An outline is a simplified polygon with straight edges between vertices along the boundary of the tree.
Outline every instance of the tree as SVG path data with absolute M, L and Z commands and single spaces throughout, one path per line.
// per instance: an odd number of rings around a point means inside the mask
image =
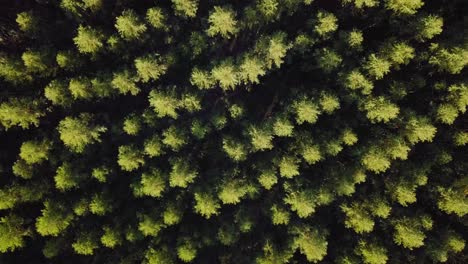
M 228 39 L 237 34 L 238 28 L 236 28 L 237 24 L 236 16 L 232 9 L 225 7 L 215 6 L 208 19 L 210 25 L 206 32 L 207 32 L 208 36 L 212 37 L 218 35 L 224 38 Z
M 129 70 L 125 69 L 121 71 L 119 71 L 114 73 L 113 78 L 111 83 L 113 88 L 118 90 L 120 94 L 127 94 L 136 95 L 140 92 L 140 88 L 136 85 L 136 78 Z
M 177 151 L 181 148 L 186 144 L 187 144 L 187 138 L 185 133 L 180 129 L 174 126 L 172 126 L 168 128 L 163 132 L 163 138 L 162 142 L 166 145 L 170 147 L 173 151 Z
M 358 244 L 356 248 L 357 254 L 361 256 L 363 263 L 370 264 L 383 264 L 387 263 L 388 258 L 387 253 L 387 249 L 386 249 L 378 244 L 377 243 L 364 241 L 363 240 L 358 243 Z
M 294 229 L 290 232 L 295 235 L 294 242 L 294 248 L 298 248 L 302 254 L 304 254 L 309 262 L 316 263 L 324 258 L 327 252 L 327 248 L 328 244 L 326 240 L 327 232 L 325 229 L 320 231 L 316 230 L 312 230 L 306 227 L 293 227 Z
M 62 205 L 48 201 L 46 201 L 42 210 L 42 215 L 37 218 L 36 225 L 36 229 L 39 234 L 43 236 L 57 236 L 69 226 L 73 220 L 73 214 L 69 213 Z
M 103 48 L 104 42 L 105 37 L 103 33 L 96 29 L 94 29 L 88 26 L 84 26 L 80 25 L 78 28 L 76 37 L 73 40 L 76 46 L 80 53 L 90 54 L 94 54 L 98 52 Z
M 194 208 L 195 212 L 208 219 L 215 215 L 219 214 L 220 205 L 218 200 L 212 194 L 204 192 L 196 192 L 194 195 L 195 203 Z
M 90 233 L 81 233 L 76 239 L 72 245 L 73 248 L 76 253 L 84 255 L 92 255 L 94 251 L 94 250 L 98 248 L 98 243 L 96 238 Z
M 443 29 L 443 18 L 439 16 L 433 15 L 427 15 L 429 16 L 424 16 L 419 18 L 416 25 L 416 29 L 417 39 L 420 41 L 424 41 L 429 40 L 442 33 Z
M 174 92 L 166 91 L 165 93 L 164 91 L 152 90 L 149 95 L 149 101 L 150 105 L 154 108 L 154 110 L 160 118 L 167 116 L 177 120 L 178 115 L 177 111 L 180 106 L 180 102 L 175 96 Z
M 57 105 L 65 107 L 70 106 L 72 103 L 72 97 L 70 92 L 68 89 L 68 85 L 65 81 L 61 80 L 52 80 L 44 89 L 44 95 L 48 100 L 52 102 L 53 105 Z
M 218 83 L 220 87 L 224 90 L 234 90 L 234 89 L 239 83 L 239 78 L 238 73 L 235 67 L 231 61 L 227 60 L 222 62 L 211 70 L 211 74 L 214 81 Z
M 393 119 L 397 117 L 400 111 L 398 107 L 390 102 L 390 101 L 383 97 L 376 97 L 378 98 L 373 98 L 366 101 L 363 108 L 367 111 L 366 117 L 373 123 L 378 122 L 382 122 L 386 123 Z
M 19 155 L 26 163 L 31 164 L 37 164 L 43 162 L 43 161 L 48 159 L 48 153 L 51 147 L 49 141 L 45 140 L 43 141 L 29 141 L 23 142 L 20 149 L 20 153 Z
M 145 1 L 72 0 L 42 1 L 2 1 L 0 14 L 0 263 L 60 262 L 71 257 L 75 263 L 253 263 L 262 264 L 317 263 L 357 264 L 466 262 L 467 162 L 466 158 L 468 93 L 466 73 L 468 48 L 464 39 L 465 1 L 383 0 L 314 1 L 310 0 L 204 1 L 195 0 Z
M 386 8 L 392 10 L 395 14 L 400 15 L 412 15 L 416 13 L 418 9 L 420 9 L 424 4 L 424 2 L 420 0 L 411 0 L 407 1 L 401 0 L 386 0 L 385 3 Z
M 25 220 L 16 215 L 7 215 L 0 218 L 0 252 L 5 253 L 9 251 L 13 251 L 18 248 L 22 248 L 25 243 L 25 238 L 30 232 L 23 226 Z
M 166 27 L 165 22 L 167 18 L 167 16 L 164 11 L 160 8 L 156 7 L 151 7 L 153 8 L 148 9 L 146 15 L 146 19 L 151 26 L 157 29 L 165 29 Z
M 127 171 L 132 171 L 137 169 L 146 163 L 145 162 L 145 161 L 143 152 L 136 148 L 136 146 L 132 145 L 123 145 L 118 148 L 118 158 L 117 162 L 120 166 L 122 170 Z
M 78 153 L 82 153 L 85 149 L 85 147 L 96 142 L 100 142 L 100 135 L 108 130 L 103 126 L 96 125 L 92 123 L 93 116 L 87 113 L 82 113 L 76 117 L 67 117 L 60 122 L 58 128 L 57 128 L 60 134 L 60 138 L 65 145 L 72 151 Z
M 141 179 L 142 190 L 143 194 L 153 197 L 160 197 L 162 193 L 165 189 L 167 184 L 165 179 L 161 171 L 155 168 L 153 168 L 149 170 L 149 171 L 142 174 Z
M 468 63 L 468 50 L 464 49 L 460 47 L 454 47 L 449 49 L 445 48 L 437 48 L 434 53 L 429 59 L 429 63 L 437 68 L 438 71 L 447 72 L 453 74 L 457 74 L 461 72 Z
M 387 60 L 383 58 L 379 57 L 375 54 L 370 54 L 366 62 L 364 63 L 363 67 L 367 72 L 370 76 L 376 80 L 381 80 L 384 76 L 390 72 L 391 63 Z
M 137 70 L 138 75 L 141 81 L 145 83 L 151 80 L 157 81 L 159 77 L 165 73 L 168 67 L 162 62 L 160 57 L 155 54 L 151 54 L 146 56 L 135 59 L 135 66 Z
M 40 118 L 44 116 L 45 114 L 44 110 L 42 110 L 42 102 L 38 100 L 30 99 L 24 97 L 18 98 L 13 97 L 6 101 L 0 103 L 0 123 L 7 129 L 8 129 L 14 126 L 18 126 L 24 129 L 26 129 L 32 126 L 38 127 Z
M 178 187 L 187 188 L 187 186 L 191 183 L 193 183 L 195 178 L 197 177 L 198 173 L 195 169 L 189 168 L 191 167 L 188 161 L 180 158 L 179 159 L 175 159 L 172 163 L 172 168 L 171 172 L 169 176 L 169 185 L 172 187 Z
M 321 37 L 325 37 L 336 31 L 338 28 L 337 21 L 339 20 L 331 13 L 330 13 L 323 11 L 319 11 L 317 14 L 316 20 L 316 24 L 314 27 L 314 32 L 315 32 Z
M 104 234 L 102 235 L 100 240 L 103 245 L 109 248 L 114 248 L 117 246 L 122 244 L 122 239 L 121 235 L 117 229 L 105 226 L 103 229 L 104 230 Z
M 32 34 L 37 32 L 39 28 L 39 22 L 40 24 L 39 18 L 31 11 L 27 11 L 29 12 L 24 12 L 18 13 L 16 18 L 16 22 L 21 30 L 28 33 Z
M 142 38 L 143 35 L 147 29 L 147 26 L 143 22 L 133 10 L 124 10 L 121 15 L 116 18 L 115 28 L 116 28 L 122 38 L 126 40 L 133 40 Z
M 173 4 L 173 6 L 175 10 L 178 15 L 187 17 L 191 18 L 196 16 L 197 11 L 198 7 L 198 0 L 171 0 Z

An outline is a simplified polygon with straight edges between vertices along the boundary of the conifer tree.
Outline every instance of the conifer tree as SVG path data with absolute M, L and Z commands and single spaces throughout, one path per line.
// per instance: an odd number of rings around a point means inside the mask
M 0 263 L 246 263 L 269 264 L 305 263 L 368 264 L 407 263 L 466 263 L 466 218 L 468 214 L 467 171 L 468 48 L 463 34 L 468 7 L 463 0 L 440 1 L 418 0 L 350 0 L 328 1 L 298 0 L 208 1 L 204 0 L 130 1 L 85 0 L 33 1 L 2 1 L 0 16 Z

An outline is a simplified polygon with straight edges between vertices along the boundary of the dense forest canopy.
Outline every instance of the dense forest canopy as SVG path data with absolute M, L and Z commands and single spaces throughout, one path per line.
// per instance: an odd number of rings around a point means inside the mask
M 468 263 L 465 243 L 468 235 L 468 2 L 464 0 L 30 0 L 0 0 L 0 263 L 214 263 L 231 264 L 332 263 L 339 264 L 434 263 Z

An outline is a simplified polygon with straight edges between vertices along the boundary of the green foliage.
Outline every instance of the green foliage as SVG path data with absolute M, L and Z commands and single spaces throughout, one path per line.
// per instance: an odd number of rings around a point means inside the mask
M 373 88 L 374 87 L 372 82 L 367 79 L 363 74 L 356 70 L 354 70 L 349 73 L 348 73 L 344 79 L 344 86 L 350 90 L 354 90 L 361 89 L 363 94 L 370 94 Z
M 438 207 L 443 211 L 449 214 L 453 213 L 461 217 L 468 214 L 468 196 L 464 190 L 464 185 L 467 181 L 467 177 L 455 183 L 451 187 L 447 188 L 439 187 L 438 190 L 440 197 L 438 201 Z
M 376 148 L 371 148 L 362 158 L 361 162 L 365 167 L 366 168 L 371 171 L 378 174 L 387 171 L 390 167 L 391 163 L 389 159 L 386 154 L 383 151 Z
M 294 125 L 286 118 L 278 118 L 273 125 L 273 129 L 274 135 L 281 137 L 289 137 L 293 136 Z
M 429 63 L 434 66 L 435 66 L 438 71 L 451 73 L 452 74 L 457 74 L 461 72 L 468 63 L 468 50 L 458 47 L 448 49 L 444 48 L 438 48 L 435 52 L 429 59 Z
M 170 203 L 163 213 L 163 220 L 164 224 L 169 225 L 173 225 L 177 224 L 182 220 L 183 214 L 182 208 L 172 203 Z
M 282 177 L 288 178 L 292 178 L 299 175 L 300 174 L 298 161 L 296 158 L 289 156 L 286 156 L 282 157 L 279 163 L 279 172 Z
M 105 246 L 109 248 L 114 248 L 119 245 L 122 244 L 122 240 L 121 235 L 117 230 L 109 227 L 104 227 L 103 229 L 104 231 L 104 233 L 101 237 L 101 243 Z
M 48 84 L 44 89 L 44 95 L 48 100 L 52 102 L 53 105 L 58 105 L 66 107 L 67 106 L 71 105 L 72 101 L 70 92 L 69 92 L 67 83 L 63 81 L 59 80 L 54 80 Z
M 215 81 L 212 77 L 209 72 L 205 71 L 195 68 L 192 72 L 190 81 L 192 85 L 196 86 L 200 89 L 210 89 L 214 87 Z
M 136 79 L 134 75 L 129 71 L 125 69 L 125 70 L 117 72 L 114 73 L 113 78 L 111 84 L 113 88 L 117 90 L 122 94 L 127 94 L 136 95 L 140 92 L 140 88 L 137 87 L 136 83 Z
M 111 171 L 107 167 L 103 166 L 102 167 L 98 167 L 93 169 L 92 172 L 92 176 L 100 182 L 106 182 L 107 178 Z
M 194 196 L 195 202 L 194 208 L 195 212 L 199 214 L 207 219 L 211 218 L 211 217 L 219 214 L 220 205 L 219 202 L 216 197 L 209 193 L 203 192 L 195 192 Z
M 170 0 L 172 1 L 175 12 L 178 15 L 183 16 L 191 18 L 196 16 L 197 11 L 198 7 L 198 0 Z
M 56 188 L 62 191 L 64 191 L 77 187 L 79 178 L 79 176 L 76 172 L 72 167 L 70 163 L 66 162 L 64 162 L 61 166 L 57 168 L 55 178 L 54 176 L 55 184 Z
M 189 263 L 187 262 L 191 262 L 195 259 L 197 251 L 197 250 L 193 244 L 193 242 L 187 242 L 177 247 L 177 254 L 179 258 L 180 259 L 184 262 Z
M 393 12 L 398 15 L 412 15 L 416 13 L 418 9 L 420 9 L 424 4 L 425 3 L 421 0 L 386 0 L 385 3 L 385 7 Z
M 320 98 L 319 102 L 321 107 L 321 110 L 326 113 L 329 114 L 333 113 L 334 111 L 340 108 L 340 103 L 338 98 L 337 97 L 337 96 L 331 94 L 323 93 Z
M 372 242 L 360 241 L 356 249 L 357 252 L 362 258 L 363 263 L 368 264 L 383 264 L 387 263 L 388 257 L 387 252 L 388 254 L 387 249 L 386 249 L 378 244 Z
M 142 174 L 141 179 L 142 193 L 145 195 L 153 197 L 160 197 L 165 189 L 167 184 L 164 176 L 160 170 L 155 168 L 151 168 L 150 170 Z
M 466 148 L 468 137 L 465 120 L 468 107 L 468 86 L 465 75 L 468 62 L 468 50 L 464 36 L 464 1 L 384 0 L 352 0 L 330 1 L 294 0 L 215 1 L 183 0 L 162 1 L 46 0 L 38 1 L 2 1 L 0 39 L 0 263 L 51 262 L 102 263 L 254 263 L 261 264 L 316 263 L 357 264 L 466 262 L 467 170 Z
M 39 234 L 43 236 L 57 236 L 66 229 L 71 223 L 73 219 L 73 215 L 66 210 L 62 205 L 58 204 L 48 201 L 44 202 L 44 207 L 41 211 L 42 215 L 37 218 L 36 225 L 36 229 Z
M 468 144 L 468 132 L 457 132 L 454 136 L 454 141 L 456 146 L 464 146 Z
M 374 220 L 370 214 L 361 204 L 354 203 L 349 206 L 347 205 L 342 205 L 341 208 L 346 215 L 345 226 L 354 230 L 358 234 L 371 232 L 374 228 L 374 224 L 375 224 Z
M 106 214 L 111 211 L 112 211 L 112 206 L 111 201 L 107 198 L 105 194 L 101 193 L 99 194 L 95 194 L 92 199 L 89 205 L 90 212 L 96 215 L 102 216 Z
M 263 187 L 268 190 L 272 188 L 278 181 L 276 174 L 277 173 L 273 170 L 262 170 L 258 179 L 259 182 L 262 186 Z
M 223 149 L 225 152 L 232 160 L 237 161 L 242 161 L 246 159 L 248 153 L 247 150 L 247 146 L 241 142 L 237 141 L 232 138 L 224 138 L 223 141 Z
M 146 15 L 146 19 L 151 26 L 157 29 L 165 29 L 166 27 L 165 23 L 167 18 L 167 16 L 164 11 L 160 8 L 156 7 L 151 7 L 153 8 L 148 9 Z
M 312 124 L 316 122 L 320 113 L 319 107 L 313 102 L 309 100 L 304 99 L 304 100 L 297 101 L 293 106 L 295 111 L 296 117 L 296 121 L 298 124 L 302 124 L 305 122 L 310 123 Z
M 118 159 L 117 161 L 122 170 L 127 171 L 132 171 L 137 169 L 146 163 L 145 162 L 145 161 L 143 152 L 136 148 L 136 146 L 132 145 L 123 145 L 119 147 L 118 152 Z
M 316 203 L 314 194 L 309 190 L 305 190 L 301 191 L 290 191 L 284 199 L 284 202 L 290 206 L 292 211 L 296 212 L 300 218 L 305 218 L 311 215 L 315 212 Z
M 48 159 L 48 153 L 51 147 L 49 141 L 45 140 L 41 141 L 27 141 L 22 143 L 19 156 L 27 163 L 30 164 L 38 164 Z
M 366 101 L 363 107 L 367 113 L 366 115 L 369 120 L 373 123 L 380 122 L 386 123 L 393 119 L 397 117 L 400 111 L 397 105 L 394 104 L 387 99 L 383 97 L 376 97 L 378 98 L 373 98 Z
M 187 138 L 185 133 L 181 130 L 174 126 L 171 126 L 163 132 L 163 138 L 162 143 L 170 147 L 173 151 L 177 151 L 181 148 L 186 144 L 187 144 Z
M 115 28 L 116 28 L 121 37 L 127 40 L 133 40 L 142 38 L 143 35 L 147 29 L 147 26 L 143 22 L 133 10 L 124 10 L 121 15 L 116 18 Z
M 162 92 L 156 90 L 152 90 L 149 95 L 149 101 L 150 105 L 154 108 L 154 110 L 160 118 L 167 116 L 177 120 L 178 114 L 176 110 L 180 107 L 180 102 L 176 99 L 174 94 L 169 92 Z
M 259 77 L 264 76 L 266 72 L 264 68 L 264 66 L 262 62 L 259 58 L 247 56 L 248 57 L 245 57 L 242 63 L 239 68 L 240 71 L 239 78 L 243 80 L 244 83 L 254 83 L 258 84 L 260 81 L 259 82 Z
M 31 179 L 33 176 L 34 166 L 28 163 L 22 159 L 20 159 L 16 161 L 12 167 L 12 171 L 14 175 L 21 177 L 25 179 Z
M 350 4 L 352 3 L 356 8 L 361 9 L 365 8 L 366 7 L 374 7 L 378 5 L 379 3 L 379 1 L 377 0 L 343 0 L 341 1 L 345 4 Z
M 77 35 L 73 40 L 76 46 L 80 53 L 90 54 L 94 54 L 98 52 L 103 48 L 105 35 L 98 30 L 92 28 L 88 26 L 84 26 L 80 25 L 78 28 Z
M 415 52 L 414 48 L 403 42 L 398 42 L 400 43 L 395 43 L 389 47 L 387 51 L 384 52 L 386 52 L 388 57 L 391 61 L 393 63 L 397 65 L 402 64 L 406 65 L 407 64 L 415 57 Z
M 429 40 L 442 33 L 443 29 L 443 18 L 438 16 L 432 15 L 427 15 L 429 16 L 424 16 L 419 18 L 416 25 L 416 36 L 418 40 L 422 41 Z
M 218 198 L 220 199 L 223 204 L 236 204 L 240 202 L 241 198 L 242 198 L 248 193 L 248 189 L 245 183 L 239 180 L 232 180 L 226 182 L 221 185 L 220 190 L 218 194 Z
M 49 69 L 51 62 L 49 55 L 45 52 L 43 51 L 36 51 L 28 50 L 23 53 L 21 57 L 24 64 L 27 70 L 34 73 L 46 73 Z
M 253 149 L 255 151 L 260 151 L 272 149 L 273 147 L 272 139 L 273 139 L 272 133 L 266 128 L 259 128 L 252 126 L 248 131 Z
M 215 6 L 212 11 L 208 19 L 209 25 L 210 25 L 206 32 L 207 32 L 208 36 L 212 37 L 218 35 L 224 38 L 228 39 L 237 34 L 238 28 L 236 27 L 237 25 L 236 15 L 232 9 L 224 7 Z
M 145 258 L 148 264 L 158 264 L 163 263 L 172 264 L 174 263 L 170 254 L 166 248 L 161 249 L 157 250 L 151 248 L 145 253 Z
M 319 36 L 323 37 L 328 35 L 334 32 L 338 29 L 338 23 L 337 25 L 338 20 L 334 14 L 322 11 L 319 11 L 316 18 L 317 21 L 315 26 L 314 27 L 314 32 L 316 32 Z
M 417 219 L 403 218 L 396 221 L 395 227 L 394 239 L 395 243 L 411 250 L 415 248 L 418 248 L 424 245 L 425 234 L 423 233 L 424 229 L 428 229 L 423 226 L 422 219 Z M 430 221 L 428 227 L 432 227 L 432 222 L 430 218 L 426 221 Z
M 328 48 L 323 48 L 323 49 L 316 51 L 314 55 L 315 55 L 317 62 L 318 66 L 326 73 L 330 73 L 337 69 L 340 65 L 342 63 L 342 59 L 341 57 L 336 51 L 327 49 Z
M 37 100 L 32 100 L 24 97 L 18 98 L 11 97 L 6 101 L 0 103 L 0 123 L 7 129 L 8 129 L 14 126 L 18 126 L 24 129 L 28 129 L 32 126 L 37 127 L 39 124 L 40 118 L 44 116 L 45 112 L 41 108 L 42 103 Z
M 22 248 L 25 243 L 25 236 L 27 236 L 29 232 L 23 225 L 24 223 L 24 219 L 16 215 L 10 214 L 12 215 L 7 215 L 0 218 L 0 252 L 5 253 L 11 251 L 13 251 L 18 248 Z
M 151 80 L 154 81 L 158 80 L 160 76 L 164 74 L 167 70 L 167 66 L 163 63 L 158 55 L 154 54 L 151 54 L 146 56 L 135 59 L 135 65 L 139 77 L 142 82 L 145 83 Z
M 267 52 L 266 56 L 268 61 L 267 68 L 272 68 L 273 65 L 277 67 L 280 67 L 283 63 L 287 52 L 290 47 L 291 46 L 286 43 L 286 34 L 283 32 L 278 32 L 274 34 L 267 40 L 268 45 L 264 48 L 268 51 Z
M 391 63 L 389 61 L 374 54 L 371 54 L 365 62 L 363 66 L 364 68 L 371 77 L 377 80 L 381 80 L 384 76 L 390 72 Z
M 169 175 L 169 185 L 172 187 L 178 187 L 187 188 L 187 186 L 191 183 L 193 183 L 198 174 L 196 170 L 191 168 L 189 162 L 183 159 L 177 159 L 172 162 L 172 169 Z
M 293 231 L 296 235 L 293 242 L 294 248 L 298 248 L 302 254 L 304 254 L 309 262 L 316 263 L 322 260 L 327 253 L 328 243 L 326 239 L 326 231 L 310 230 L 312 229 L 304 227 L 300 227 Z
M 95 250 L 99 247 L 98 242 L 94 236 L 92 234 L 88 233 L 83 233 L 78 235 L 78 236 L 72 244 L 72 246 L 75 252 L 82 255 L 93 255 L 94 250 Z
M 83 113 L 76 117 L 67 117 L 60 122 L 57 128 L 60 134 L 60 138 L 65 145 L 72 151 L 78 153 L 82 153 L 85 149 L 85 147 L 89 145 L 97 142 L 101 142 L 100 138 L 101 134 L 107 131 L 106 127 L 93 124 L 93 116 L 87 113 Z
M 155 136 L 152 137 L 147 139 L 144 144 L 144 153 L 150 157 L 155 157 L 159 156 L 164 153 L 163 152 L 162 147 L 163 149 L 162 143 L 159 137 L 155 135 Z
M 124 121 L 123 126 L 123 130 L 129 135 L 137 135 L 138 133 L 141 129 L 141 119 L 134 115 L 130 115 L 132 116 L 128 116 Z
M 437 131 L 437 128 L 433 126 L 427 118 L 421 117 L 411 116 L 406 123 L 406 137 L 410 143 L 414 144 L 420 142 L 431 142 L 433 139 Z
M 286 209 L 282 207 L 274 205 L 273 205 L 270 210 L 271 210 L 271 214 L 272 222 L 274 225 L 286 225 L 289 223 L 290 219 L 290 212 Z
M 453 123 L 458 116 L 458 110 L 454 105 L 445 103 L 440 105 L 439 106 L 437 109 L 437 119 L 443 123 L 448 124 L 453 124 Z
M 239 77 L 234 65 L 231 61 L 227 60 L 221 63 L 213 68 L 211 71 L 211 75 L 213 79 L 216 83 L 219 83 L 219 86 L 224 90 L 233 90 L 239 83 Z M 201 87 L 205 87 L 209 85 L 204 83 L 203 83 Z
M 33 14 L 34 13 L 30 11 L 28 12 L 22 12 L 17 14 L 16 18 L 16 22 L 21 30 L 28 33 L 33 33 L 37 31 L 39 27 L 39 21 L 38 17 Z

